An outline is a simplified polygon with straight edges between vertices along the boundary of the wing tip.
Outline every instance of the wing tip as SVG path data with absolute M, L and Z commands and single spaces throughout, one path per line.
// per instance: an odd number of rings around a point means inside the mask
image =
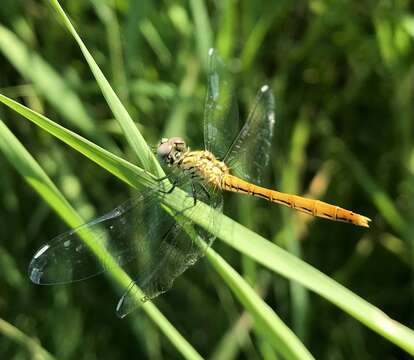
M 118 317 L 118 318 L 122 319 L 126 317 L 127 313 L 125 313 L 122 309 L 124 301 L 124 296 L 122 296 L 120 300 L 118 302 L 116 308 L 116 314 Z
M 270 87 L 268 84 L 264 84 L 260 89 L 261 92 L 264 93 L 268 91 L 269 91 Z
M 39 268 L 32 266 L 32 265 L 33 260 L 29 266 L 28 274 L 31 281 L 35 284 L 39 285 L 41 284 L 41 280 L 43 273 Z
M 42 279 L 43 277 L 46 264 L 43 257 L 40 256 L 49 248 L 49 245 L 45 245 L 37 251 L 30 262 L 28 269 L 28 275 L 31 281 L 35 284 L 40 285 L 43 283 Z

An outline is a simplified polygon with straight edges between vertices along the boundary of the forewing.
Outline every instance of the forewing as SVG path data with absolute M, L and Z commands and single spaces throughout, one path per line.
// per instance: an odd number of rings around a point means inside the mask
M 160 210 L 160 197 L 164 195 L 156 190 L 148 190 L 140 193 L 136 196 L 110 212 L 73 230 L 68 231 L 58 236 L 40 248 L 35 254 L 29 266 L 29 276 L 34 283 L 41 284 L 47 284 L 68 283 L 89 278 L 101 273 L 115 266 L 122 266 L 134 259 L 145 251 L 146 245 L 149 239 L 158 236 L 162 230 L 172 226 L 174 220 L 167 215 L 161 217 Z
M 224 160 L 230 168 L 233 174 L 249 181 L 260 184 L 263 177 L 263 169 L 269 164 L 271 142 L 273 135 L 273 131 L 275 120 L 274 108 L 275 108 L 273 95 L 269 86 L 265 85 L 259 90 L 252 109 L 245 124 L 235 139 L 228 152 Z
M 223 159 L 239 129 L 239 120 L 237 102 L 235 95 L 233 78 L 221 59 L 218 55 L 215 49 L 210 49 L 209 54 L 207 82 L 207 90 L 204 113 L 204 135 L 205 149 L 211 151 L 218 159 Z

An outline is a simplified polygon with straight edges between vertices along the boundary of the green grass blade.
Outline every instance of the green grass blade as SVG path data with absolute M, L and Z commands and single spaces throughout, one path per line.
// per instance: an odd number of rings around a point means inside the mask
M 204 69 L 207 69 L 207 65 L 208 59 L 207 55 L 208 53 L 208 49 L 213 46 L 213 36 L 211 26 L 209 20 L 207 11 L 205 3 L 203 0 L 190 0 L 190 6 L 194 21 L 195 25 L 195 41 L 197 45 L 198 53 L 199 58 L 203 65 Z
M 406 232 L 407 226 L 406 222 L 397 209 L 387 193 L 380 188 L 373 177 L 368 172 L 360 163 L 354 155 L 349 151 L 347 149 L 344 143 L 339 140 L 335 140 L 335 144 L 334 148 L 336 148 L 343 161 L 348 165 L 355 178 L 368 195 L 371 197 L 372 201 L 376 206 L 379 212 L 386 220 L 393 229 L 402 235 L 407 236 Z
M 132 186 L 138 186 L 142 184 L 150 185 L 154 183 L 149 182 L 150 176 L 141 169 L 104 149 L 75 133 L 54 122 L 42 115 L 5 96 L 0 94 L 0 101 L 24 117 L 78 151 L 87 157 L 112 173 L 127 183 Z M 140 182 L 134 181 L 131 184 L 130 180 L 138 178 Z
M 86 111 L 77 95 L 68 86 L 58 73 L 43 59 L 34 51 L 30 50 L 15 34 L 4 26 L 0 25 L 0 49 L 14 67 L 27 79 L 31 80 L 35 86 L 40 92 L 60 113 L 77 127 L 89 134 L 95 130 L 94 124 Z
M 163 172 L 147 144 L 135 125 L 134 122 L 111 87 L 109 83 L 93 58 L 64 11 L 57 0 L 50 0 L 51 4 L 56 11 L 58 15 L 79 46 L 103 94 L 116 119 L 117 119 L 129 144 L 145 169 L 157 175 L 163 176 Z
M 0 149 L 9 161 L 23 177 L 39 194 L 61 217 L 69 226 L 74 227 L 80 225 L 83 221 L 76 212 L 70 205 L 35 160 L 1 120 L 0 121 Z M 143 309 L 147 314 L 160 328 L 171 342 L 184 357 L 188 359 L 201 359 L 201 357 L 196 351 L 174 327 L 150 301 L 143 304 Z M 111 276 L 122 288 L 126 288 L 130 284 L 132 280 L 121 268 L 115 266 L 107 271 Z
M 140 30 L 148 43 L 151 47 L 154 52 L 157 56 L 161 64 L 165 66 L 169 66 L 173 57 L 170 51 L 164 42 L 160 34 L 155 27 L 151 21 L 145 18 L 140 24 Z
M 0 121 L 0 149 L 9 161 L 23 177 L 48 204 L 71 226 L 74 227 L 78 226 L 84 221 L 75 213 L 66 200 L 56 187 L 30 155 L 14 136 L 2 121 Z
M 123 55 L 122 38 L 116 12 L 111 8 L 115 5 L 113 1 L 107 3 L 99 0 L 92 0 L 92 3 L 95 8 L 97 14 L 105 26 L 106 30 L 106 34 L 109 51 L 109 55 L 111 66 L 112 77 L 114 82 L 114 86 L 116 90 L 120 95 L 120 97 L 125 103 L 129 98 L 127 76 L 125 72 L 125 61 Z
M 403 27 L 412 38 L 414 39 L 414 16 L 410 15 L 407 15 L 403 17 L 402 21 L 402 25 Z
M 42 359 L 49 360 L 56 359 L 52 355 L 43 348 L 38 342 L 27 335 L 11 324 L 0 318 L 0 334 L 25 347 L 30 354 L 32 359 Z
M 275 13 L 271 12 L 270 13 L 263 15 L 261 19 L 257 23 L 252 30 L 243 48 L 243 51 L 241 57 L 243 71 L 248 70 L 252 65 L 255 57 L 259 49 L 264 37 L 272 24 L 273 18 L 274 20 Z
M 209 248 L 206 253 L 208 260 L 222 277 L 236 295 L 246 310 L 248 310 L 255 322 L 256 326 L 264 338 L 267 338 L 268 342 L 273 344 L 274 348 L 287 359 L 313 359 L 313 357 L 296 336 L 283 322 L 275 313 L 256 293 L 240 275 L 219 255 L 213 249 Z
M 27 79 L 29 79 L 40 93 L 67 121 L 75 126 L 93 139 L 110 148 L 116 147 L 111 140 L 101 132 L 97 131 L 96 127 L 76 93 L 71 89 L 63 78 L 38 54 L 34 51 L 30 49 L 11 31 L 0 24 L 0 50 L 15 68 Z
M 196 87 L 200 69 L 200 65 L 197 58 L 189 55 L 186 60 L 186 72 L 180 85 L 176 102 L 173 106 L 165 126 L 163 134 L 165 137 L 176 136 L 179 134 L 183 137 L 186 132 L 186 123 L 189 115 L 192 109 L 192 104 L 189 100 L 194 92 Z
M 237 40 L 236 33 L 237 35 L 238 15 L 238 2 L 231 0 L 226 0 L 219 3 L 220 9 L 220 25 L 218 26 L 216 38 L 216 47 L 220 55 L 225 59 L 229 59 L 233 54 L 234 49 L 236 46 Z
M 302 113 L 294 126 L 291 141 L 290 153 L 282 169 L 281 178 L 280 191 L 293 194 L 300 193 L 299 185 L 301 181 L 300 176 L 305 160 L 306 155 L 305 150 L 309 141 L 310 127 L 310 123 L 308 120 L 307 113 Z M 292 311 L 292 327 L 301 339 L 307 339 L 307 321 L 309 314 L 309 294 L 306 289 L 296 283 L 289 283 Z M 282 208 L 283 228 L 281 231 L 282 238 L 290 239 L 284 245 L 289 252 L 301 258 L 302 250 L 301 243 L 294 218 L 296 214 L 287 208 Z

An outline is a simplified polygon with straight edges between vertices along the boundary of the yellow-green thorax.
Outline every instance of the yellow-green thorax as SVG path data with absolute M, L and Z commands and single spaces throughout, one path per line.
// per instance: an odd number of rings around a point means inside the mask
M 157 157 L 164 162 L 167 166 L 172 167 L 179 168 L 193 178 L 197 178 L 212 186 L 219 188 L 223 188 L 224 179 L 229 173 L 229 169 L 223 162 L 218 160 L 211 152 L 206 150 L 202 151 L 191 151 L 182 138 L 178 137 L 174 137 L 170 138 L 163 138 L 158 145 L 157 150 Z
M 174 164 L 183 170 L 183 171 L 190 172 L 195 176 L 203 180 L 207 183 L 211 185 L 216 187 L 221 188 L 222 181 L 224 176 L 229 174 L 229 170 L 227 166 L 224 162 L 220 161 L 210 152 L 205 150 L 206 151 L 189 151 L 183 154 L 181 158 Z

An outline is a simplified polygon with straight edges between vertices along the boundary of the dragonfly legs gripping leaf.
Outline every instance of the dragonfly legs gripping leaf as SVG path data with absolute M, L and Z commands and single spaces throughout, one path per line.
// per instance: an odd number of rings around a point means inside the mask
M 174 189 L 175 189 L 178 184 L 178 178 L 177 180 L 176 178 L 172 180 L 171 188 L 167 190 L 161 189 L 161 187 L 157 190 L 161 193 L 164 194 L 168 194 L 172 193 Z M 167 175 L 165 176 L 157 179 L 155 180 L 161 184 L 164 180 L 170 179 L 170 175 Z

